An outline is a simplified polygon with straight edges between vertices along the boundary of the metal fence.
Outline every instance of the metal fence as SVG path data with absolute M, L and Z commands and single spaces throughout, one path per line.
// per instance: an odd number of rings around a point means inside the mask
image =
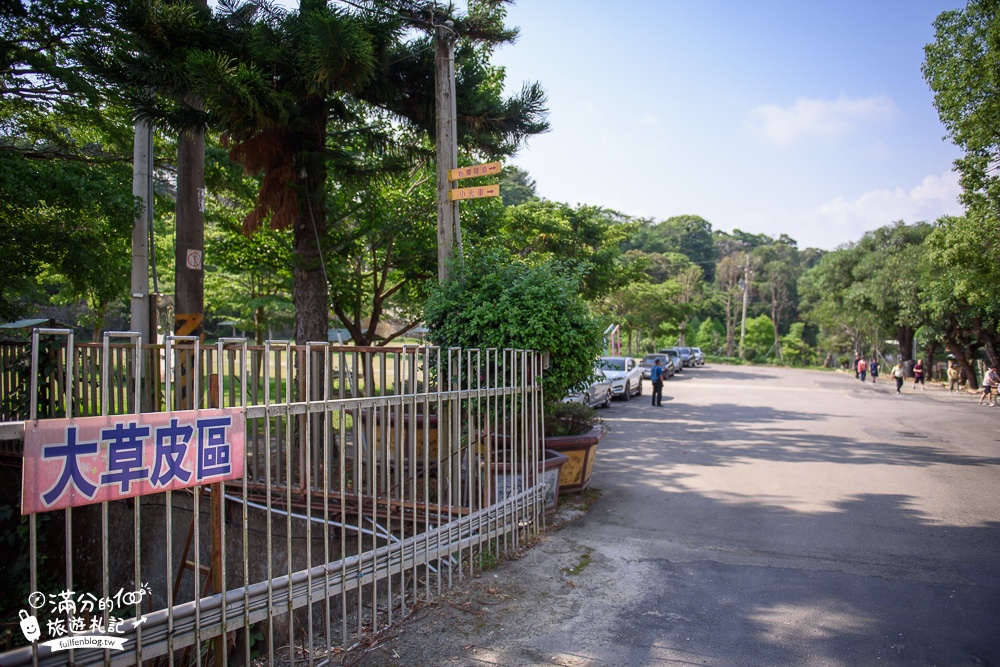
M 55 651 L 40 642 L 0 654 L 0 665 L 135 664 L 168 665 L 250 663 L 323 665 L 406 616 L 417 601 L 438 596 L 455 581 L 519 545 L 542 527 L 544 490 L 540 476 L 542 429 L 541 356 L 532 351 L 439 349 L 431 347 L 363 348 L 270 341 L 256 348 L 243 339 L 224 339 L 206 349 L 195 338 L 173 337 L 147 362 L 139 338 L 129 333 L 106 333 L 101 358 L 95 362 L 101 377 L 83 402 L 75 395 L 73 334 L 60 330 L 35 330 L 30 377 L 37 378 L 43 338 L 60 339 L 67 365 L 44 397 L 90 415 L 96 394 L 103 414 L 133 412 L 144 396 L 161 396 L 172 409 L 245 406 L 246 458 L 242 480 L 27 516 L 27 580 L 14 597 L 40 594 L 51 602 L 88 593 L 95 600 L 117 599 L 119 607 L 86 610 L 84 624 L 116 631 L 126 650 L 88 648 Z M 53 633 L 82 613 L 61 606 L 39 622 Z M 29 423 L 37 416 L 39 387 L 32 385 Z M 9 435 L 19 425 L 7 423 L 0 431 Z

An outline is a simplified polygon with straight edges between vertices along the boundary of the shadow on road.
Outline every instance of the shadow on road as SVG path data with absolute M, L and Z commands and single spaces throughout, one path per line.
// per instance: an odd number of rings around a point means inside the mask
M 843 544 L 824 549 L 813 566 L 776 568 L 710 559 L 673 562 L 666 559 L 650 560 L 649 586 L 616 612 L 610 627 L 622 629 L 616 640 L 616 652 L 598 656 L 592 664 L 661 665 L 685 658 L 682 664 L 801 665 L 995 665 L 1000 658 L 1000 633 L 995 632 L 1000 615 L 1000 578 L 994 553 L 1000 542 L 1000 522 L 964 527 L 933 525 L 913 508 L 914 497 L 903 494 L 861 494 L 838 503 L 833 513 L 803 513 L 742 498 L 737 520 L 761 527 L 779 525 L 791 534 L 847 536 Z M 885 531 L 880 543 L 893 546 L 899 538 L 913 548 L 902 552 L 867 553 L 860 556 L 849 536 L 875 516 Z M 733 507 L 704 497 L 698 516 L 708 517 L 734 513 Z M 938 555 L 956 549 L 952 563 L 925 556 L 923 550 Z
M 599 456 L 602 496 L 589 523 L 627 523 L 631 529 L 695 537 L 699 549 L 719 548 L 719 555 L 685 560 L 651 559 L 647 586 L 615 613 L 611 627 L 619 629 L 613 650 L 588 653 L 594 664 L 654 665 L 667 664 L 828 665 L 1000 664 L 1000 524 L 989 511 L 977 511 L 978 521 L 960 515 L 948 523 L 926 512 L 927 492 L 859 493 L 831 497 L 804 510 L 784 495 L 748 494 L 713 485 L 697 467 L 722 467 L 761 462 L 818 463 L 870 466 L 983 468 L 1000 466 L 1000 456 L 971 454 L 935 435 L 907 429 L 857 427 L 857 437 L 820 433 L 811 422 L 843 418 L 837 415 L 724 403 L 693 405 L 678 401 L 662 412 L 635 404 L 603 414 L 611 431 Z M 712 380 L 772 379 L 767 373 L 713 372 Z M 664 510 L 647 515 L 616 516 L 637 502 Z M 800 561 L 796 566 L 776 567 L 758 549 L 763 541 L 786 563 Z M 764 564 L 739 563 L 735 553 Z

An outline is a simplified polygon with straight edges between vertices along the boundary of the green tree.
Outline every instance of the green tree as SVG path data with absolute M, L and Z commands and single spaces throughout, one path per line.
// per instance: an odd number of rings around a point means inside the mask
M 923 242 L 933 227 L 925 222 L 909 225 L 898 222 L 867 233 L 858 241 L 828 254 L 799 281 L 803 296 L 802 306 L 810 321 L 823 328 L 842 351 L 862 352 L 864 348 L 877 349 L 882 340 L 896 336 L 903 360 L 911 359 L 914 334 L 927 321 L 922 292 L 928 254 Z
M 723 308 L 725 328 L 725 356 L 730 357 L 734 356 L 735 348 L 736 327 L 742 317 L 742 305 L 744 270 L 746 257 L 743 252 L 738 251 L 723 257 L 718 263 L 715 272 L 715 297 Z
M 680 285 L 675 280 L 662 283 L 652 283 L 637 281 L 611 293 L 598 301 L 598 310 L 605 318 L 621 325 L 627 336 L 627 345 L 630 355 L 633 351 L 635 341 L 641 347 L 645 346 L 644 341 L 652 341 L 653 346 L 662 324 L 667 323 L 675 329 L 687 312 L 679 303 Z
M 789 363 L 796 365 L 803 366 L 808 365 L 812 360 L 813 353 L 812 349 L 805 340 L 805 322 L 795 322 L 791 326 L 788 334 L 782 337 L 781 344 L 783 351 L 783 359 Z
M 330 223 L 327 194 L 331 175 L 339 182 L 380 169 L 370 158 L 388 147 L 389 138 L 372 120 L 371 108 L 381 108 L 395 120 L 425 135 L 433 132 L 433 49 L 421 30 L 432 32 L 437 24 L 448 18 L 462 41 L 457 49 L 459 132 L 462 145 L 487 155 L 511 154 L 526 136 L 545 130 L 544 95 L 538 86 L 526 86 L 518 96 L 502 99 L 502 71 L 487 66 L 488 47 L 510 41 L 517 33 L 502 26 L 502 10 L 491 3 L 476 5 L 468 15 L 442 15 L 435 3 L 369 2 L 364 9 L 335 7 L 324 0 L 302 0 L 297 11 L 287 12 L 266 2 L 224 3 L 216 14 L 187 2 L 135 0 L 118 17 L 139 38 L 133 47 L 119 50 L 103 62 L 108 75 L 129 84 L 142 115 L 179 127 L 207 126 L 221 131 L 232 159 L 262 179 L 255 205 L 243 223 L 248 232 L 267 224 L 276 229 L 292 228 L 296 341 L 325 340 L 327 333 L 328 289 L 322 243 Z M 186 100 L 202 99 L 205 110 L 192 109 Z
M 246 174 L 243 169 L 230 160 L 223 149 L 209 140 L 207 147 L 206 163 L 205 252 L 205 296 L 207 317 L 233 319 L 243 331 L 251 331 L 256 344 L 262 344 L 274 325 L 287 326 L 293 319 L 291 298 L 292 282 L 291 270 L 292 240 L 290 231 L 262 227 L 249 234 L 243 233 L 242 224 L 251 207 L 260 184 L 258 179 Z
M 580 273 L 554 261 L 534 261 L 494 251 L 473 253 L 467 258 L 462 274 L 453 271 L 451 279 L 433 289 L 426 307 L 426 320 L 432 342 L 442 347 L 456 346 L 464 348 L 530 349 L 550 352 L 550 364 L 544 375 L 545 400 L 550 403 L 558 402 L 572 387 L 588 378 L 603 347 L 602 330 L 579 293 Z
M 528 172 L 516 167 L 506 168 L 500 181 L 500 190 L 503 206 L 511 206 L 523 204 L 538 199 L 535 180 L 531 178 Z
M 127 115 L 120 106 L 109 105 L 103 83 L 83 66 L 80 57 L 85 50 L 117 42 L 121 34 L 107 14 L 111 2 L 60 0 L 10 1 L 0 11 L 0 235 L 9 251 L 0 267 L 0 318 L 7 319 L 26 313 L 38 299 L 45 301 L 50 293 L 62 303 L 85 300 L 92 309 L 86 323 L 98 334 L 108 309 L 127 294 L 128 250 L 134 208 L 130 180 L 131 140 Z M 45 294 L 39 289 L 39 281 L 45 282 Z
M 926 46 L 922 72 L 934 95 L 935 107 L 952 140 L 965 152 L 955 163 L 961 176 L 964 202 L 973 209 L 997 211 L 1000 206 L 1000 179 L 995 168 L 1000 156 L 1000 71 L 997 65 L 1000 54 L 1000 6 L 993 0 L 970 0 L 965 8 L 942 12 L 934 22 L 935 41 Z
M 781 338 L 781 331 L 783 323 L 795 317 L 794 307 L 797 301 L 796 284 L 801 272 L 797 247 L 780 241 L 776 243 L 757 247 L 752 253 L 753 264 L 757 268 L 755 272 L 755 288 L 763 303 L 767 306 L 774 329 L 774 346 L 777 357 L 782 359 Z
M 773 340 L 773 333 L 774 327 L 773 323 L 768 315 L 763 314 L 753 318 L 748 318 L 746 325 L 746 334 L 744 346 L 744 357 L 751 361 L 762 356 L 770 356 L 773 352 L 774 345 Z
M 387 343 L 411 330 L 420 323 L 429 284 L 436 280 L 437 274 L 435 173 L 425 164 L 407 173 L 389 175 L 368 184 L 357 192 L 343 191 L 339 195 L 365 203 L 351 208 L 346 203 L 338 208 L 352 212 L 330 230 L 330 244 L 344 260 L 332 264 L 329 269 L 334 312 L 359 346 L 376 344 L 378 326 L 390 312 L 399 325 L 380 342 Z M 464 224 L 469 228 L 467 215 Z
M 1000 335 L 1000 300 L 994 287 L 1000 279 L 1000 223 L 994 216 L 970 212 L 969 216 L 941 218 L 925 241 L 927 256 L 924 279 L 923 306 L 927 314 L 927 322 L 935 328 L 936 335 L 964 368 L 968 377 L 975 378 L 972 363 L 979 348 L 984 349 L 991 364 L 1000 363 L 998 356 L 998 339 Z
M 93 310 L 89 325 L 99 332 L 110 303 L 127 295 L 132 220 L 136 209 L 131 192 L 131 168 L 101 146 L 93 146 L 93 157 L 72 157 L 66 154 L 38 160 L 15 151 L 0 150 L 0 236 L 11 250 L 0 265 L 0 318 L 7 319 L 24 313 L 31 305 L 31 295 L 36 291 L 37 279 L 44 272 L 49 280 L 54 280 L 63 301 L 85 299 Z M 5 138 L 12 143 L 32 142 L 31 134 Z M 67 135 L 74 136 L 75 128 L 66 128 Z
M 693 215 L 682 215 L 669 218 L 657 224 L 649 220 L 640 221 L 636 233 L 622 246 L 627 250 L 640 250 L 646 253 L 676 253 L 684 255 L 691 262 L 701 267 L 707 282 L 714 281 L 714 266 L 716 255 L 711 224 L 699 216 Z
M 709 354 L 717 354 L 721 351 L 725 341 L 725 328 L 713 318 L 709 317 L 700 323 L 695 338 L 692 342 L 695 346 L 700 348 L 705 352 Z
M 536 256 L 557 260 L 580 271 L 583 278 L 580 288 L 585 299 L 594 300 L 641 278 L 642 266 L 630 261 L 621 252 L 621 243 L 634 232 L 635 225 L 630 219 L 615 212 L 598 207 L 585 205 L 574 208 L 566 204 L 547 201 L 531 201 L 521 205 L 504 208 L 500 243 L 516 254 L 524 257 Z

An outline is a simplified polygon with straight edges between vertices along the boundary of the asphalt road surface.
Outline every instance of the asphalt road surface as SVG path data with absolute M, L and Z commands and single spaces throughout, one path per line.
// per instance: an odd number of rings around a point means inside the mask
M 562 667 L 686 665 L 741 666 L 1000 665 L 1000 408 L 978 407 L 974 395 L 953 396 L 938 386 L 896 395 L 888 380 L 864 384 L 845 374 L 769 368 L 712 366 L 688 370 L 665 383 L 663 407 L 651 407 L 648 395 L 615 404 L 602 415 L 611 430 L 600 447 L 592 485 L 603 493 L 585 516 L 550 534 L 522 557 L 488 572 L 405 625 L 399 637 L 365 656 L 360 665 L 558 665 Z

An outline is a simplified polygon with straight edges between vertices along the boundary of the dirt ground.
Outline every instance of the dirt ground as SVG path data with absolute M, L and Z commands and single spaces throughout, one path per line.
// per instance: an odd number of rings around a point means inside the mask
M 581 494 L 564 496 L 558 510 L 547 519 L 546 529 L 535 543 L 511 555 L 497 566 L 480 571 L 474 578 L 458 582 L 439 599 L 419 603 L 408 618 L 364 645 L 342 654 L 338 663 L 344 667 L 427 667 L 438 666 L 539 664 L 533 656 L 523 656 L 515 663 L 509 654 L 511 641 L 524 632 L 527 622 L 536 627 L 574 618 L 573 610 L 579 603 L 574 578 L 590 564 L 590 553 L 563 543 L 561 529 L 584 516 L 588 508 L 600 495 L 599 491 L 591 489 Z M 556 602 L 547 609 L 540 609 L 537 602 L 540 598 Z M 532 576 L 525 576 L 527 570 L 533 570 Z

